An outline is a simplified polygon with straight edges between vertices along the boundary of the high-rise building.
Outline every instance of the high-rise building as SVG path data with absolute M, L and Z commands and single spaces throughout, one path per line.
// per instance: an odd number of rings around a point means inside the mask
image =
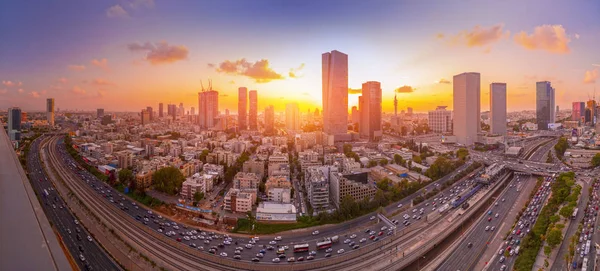
M 323 109 L 323 131 L 329 135 L 339 135 L 347 133 L 348 111 L 348 55 L 335 50 L 322 54 L 322 87 Z
M 355 123 L 359 123 L 360 121 L 360 116 L 359 111 L 357 107 L 358 106 L 352 106 L 351 113 L 351 120 L 353 124 Z
M 407 116 L 409 116 L 409 117 L 413 115 L 413 108 L 411 107 L 407 107 Z
M 596 121 L 597 109 L 596 111 L 597 105 L 595 100 L 590 100 L 586 102 L 586 106 L 587 104 L 586 111 L 588 110 L 590 111 L 589 116 L 589 118 L 588 119 L 586 114 L 586 122 L 588 122 L 592 125 L 595 125 Z
M 472 145 L 477 139 L 477 135 L 481 128 L 480 125 L 480 73 L 468 72 L 453 76 L 453 133 L 456 137 L 457 143 L 465 145 Z
M 490 86 L 490 133 L 502 135 L 506 135 L 507 131 L 506 127 L 507 113 L 507 90 L 506 83 L 491 83 Z
M 191 116 L 195 115 L 195 108 L 193 107 L 191 107 L 190 114 L 191 115 L 193 115 Z
M 102 119 L 104 115 L 104 109 L 100 108 L 98 108 L 97 111 L 97 119 Z
M 248 96 L 246 87 L 240 87 L 238 90 L 238 131 L 246 130 L 247 128 L 247 105 L 248 101 L 247 96 Z
M 435 133 L 448 133 L 452 130 L 451 111 L 446 110 L 446 106 L 437 106 L 436 110 L 428 111 L 428 124 L 430 129 Z
M 275 131 L 274 128 L 274 120 L 275 118 L 274 107 L 275 106 L 271 105 L 265 108 L 264 122 L 265 124 L 265 132 L 269 134 L 273 133 Z
M 581 121 L 582 117 L 585 117 L 585 102 L 573 102 L 572 105 L 572 113 L 571 120 L 574 121 Z
M 199 102 L 198 119 L 198 123 L 201 128 L 205 129 L 209 129 L 215 127 L 216 123 L 215 119 L 217 118 L 218 114 L 218 98 L 219 94 L 218 91 L 212 89 L 208 91 L 203 91 L 198 93 Z
M 149 116 L 149 120 L 150 122 L 154 120 L 153 109 L 153 108 L 149 106 L 145 109 L 148 111 Z
M 48 124 L 51 126 L 54 126 L 55 122 L 55 117 L 54 112 L 55 114 L 54 106 L 55 108 L 55 102 L 54 98 L 48 98 L 47 101 L 47 107 L 46 105 L 47 110 L 46 111 Z
M 397 96 L 395 93 L 394 98 L 394 116 L 397 116 L 397 109 L 398 103 Z
M 536 82 L 536 115 L 538 130 L 548 130 L 548 124 L 554 123 L 555 119 L 555 90 L 552 86 L 550 82 L 546 81 Z
M 167 115 L 172 117 L 173 120 L 177 119 L 176 118 L 177 112 L 177 108 L 175 104 L 168 104 L 167 107 Z
M 299 108 L 297 103 L 290 103 L 286 104 L 286 129 L 288 130 L 295 131 L 299 131 L 300 129 L 300 113 Z
M 382 135 L 382 127 L 381 123 L 382 119 L 382 92 L 380 83 L 375 81 L 369 81 L 362 84 L 362 95 L 360 99 L 359 109 L 360 115 L 360 121 L 359 126 L 360 136 L 367 138 L 371 141 L 378 141 Z
M 141 123 L 142 125 L 146 125 L 146 124 L 150 123 L 150 119 L 149 112 L 148 113 L 147 109 L 142 109 L 141 114 Z
M 163 103 L 159 103 L 159 118 L 162 118 L 163 116 Z
M 257 116 L 258 112 L 257 111 L 258 107 L 257 100 L 257 91 L 255 90 L 250 90 L 249 93 L 249 110 L 248 121 L 249 129 L 252 130 L 257 130 Z
M 21 121 L 22 113 L 21 109 L 17 107 L 13 107 L 8 109 L 8 135 L 11 140 L 20 140 Z
M 183 103 L 180 103 L 178 110 L 178 115 L 182 116 L 186 113 L 185 112 L 184 108 Z

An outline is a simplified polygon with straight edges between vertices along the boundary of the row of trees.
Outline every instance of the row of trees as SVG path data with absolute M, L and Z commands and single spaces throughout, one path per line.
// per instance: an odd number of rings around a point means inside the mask
M 184 176 L 178 168 L 170 166 L 168 167 L 162 168 L 153 173 L 152 178 L 152 183 L 155 190 L 172 195 L 174 195 L 178 193 L 182 185 L 185 180 Z
M 568 144 L 566 137 L 560 137 L 557 143 L 554 147 L 554 148 L 559 159 L 563 159 L 562 158 L 569 145 Z

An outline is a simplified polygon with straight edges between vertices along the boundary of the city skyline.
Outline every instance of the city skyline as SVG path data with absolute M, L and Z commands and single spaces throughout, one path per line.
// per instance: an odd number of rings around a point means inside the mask
M 322 9 L 315 2 L 271 8 L 273 1 L 259 1 L 251 6 L 239 1 L 204 2 L 181 9 L 159 1 L 126 1 L 110 3 L 75 3 L 61 8 L 61 3 L 51 4 L 62 14 L 60 19 L 36 15 L 45 5 L 31 7 L 22 3 L 1 3 L 0 8 L 7 11 L 1 30 L 11 42 L 2 46 L 5 61 L 1 62 L 0 109 L 18 105 L 25 111 L 44 110 L 44 103 L 35 101 L 55 97 L 57 108 L 93 110 L 100 107 L 110 111 L 136 111 L 149 105 L 156 107 L 158 103 L 185 103 L 187 109 L 194 105 L 201 80 L 212 79 L 219 94 L 220 108 L 235 112 L 237 107 L 236 90 L 243 86 L 259 92 L 257 109 L 273 104 L 277 112 L 284 112 L 286 103 L 298 102 L 301 111 L 322 107 L 319 54 L 336 49 L 348 55 L 348 107 L 357 106 L 360 86 L 365 81 L 379 81 L 382 85 L 383 112 L 393 112 L 393 95 L 398 94 L 398 107 L 403 110 L 410 105 L 417 112 L 426 112 L 440 105 L 452 110 L 452 75 L 471 71 L 481 73 L 481 86 L 484 90 L 492 82 L 506 82 L 508 111 L 535 109 L 535 82 L 551 81 L 556 90 L 556 105 L 569 109 L 573 100 L 585 100 L 593 93 L 600 61 L 592 52 L 600 40 L 597 12 L 600 4 L 587 1 L 562 3 L 547 7 L 542 0 L 515 4 L 490 2 L 449 4 L 441 2 L 434 6 L 412 2 L 409 9 L 401 2 L 376 6 L 361 4 L 344 6 L 336 16 L 323 11 L 336 5 L 337 1 L 328 1 Z M 380 15 L 378 21 L 349 18 L 358 11 Z M 482 112 L 489 110 L 489 91 L 481 91 Z M 460 20 L 461 13 L 451 12 L 465 9 L 472 10 L 470 20 Z M 208 11 L 201 21 L 190 20 L 200 10 Z M 526 11 L 541 7 L 543 16 L 531 16 Z M 226 22 L 221 15 L 237 6 L 244 8 L 232 11 Z M 322 26 L 312 34 L 305 31 L 316 25 Z M 162 24 L 158 29 L 148 29 L 147 24 Z M 7 27 L 15 24 L 23 26 L 18 31 Z M 246 20 L 263 15 L 268 20 Z M 71 39 L 67 45 L 56 36 Z M 415 14 L 423 18 L 435 16 L 437 20 L 419 19 Z M 213 40 L 207 47 L 206 38 Z M 31 34 L 22 36 L 21 30 Z

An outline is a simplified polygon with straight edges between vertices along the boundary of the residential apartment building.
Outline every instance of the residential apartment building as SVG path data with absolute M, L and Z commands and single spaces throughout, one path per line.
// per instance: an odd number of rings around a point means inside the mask
M 151 186 L 152 182 L 152 177 L 153 171 L 151 170 L 145 170 L 138 172 L 135 177 L 136 189 L 146 189 Z
M 252 208 L 256 201 L 256 191 L 252 192 L 252 191 L 243 190 L 232 188 L 226 194 L 224 198 L 224 209 L 231 212 L 237 212 L 244 213 L 252 210 Z
M 340 173 L 331 174 L 330 181 L 330 194 L 331 200 L 335 207 L 339 209 L 341 200 L 347 195 L 349 195 L 357 202 L 365 199 L 369 199 L 373 198 L 377 190 L 376 186 L 368 182 L 368 177 L 366 172 L 360 172 L 362 173 L 348 174 L 344 175 Z
M 283 176 L 270 176 L 267 180 L 265 184 L 265 191 L 267 191 L 271 189 L 272 188 L 292 188 L 292 184 L 291 183 L 289 177 Z
M 253 173 L 239 172 L 234 176 L 233 181 L 233 188 L 238 189 L 258 189 L 259 183 L 260 185 L 260 180 L 257 175 Z
M 180 195 L 183 198 L 189 200 L 194 200 L 194 196 L 196 192 L 203 193 L 205 194 L 213 189 L 213 187 L 215 176 L 213 175 L 196 173 L 191 177 L 186 178 L 182 185 Z
M 270 177 L 273 172 L 273 171 L 278 170 L 280 169 L 280 165 L 289 165 L 289 160 L 288 155 L 284 153 L 277 152 L 268 157 L 268 174 Z
M 446 106 L 437 106 L 436 110 L 428 111 L 428 124 L 430 129 L 435 133 L 447 133 L 451 132 L 452 128 L 452 122 L 451 111 L 446 110 Z
M 245 162 L 244 162 L 242 171 L 244 172 L 256 174 L 259 179 L 262 180 L 265 175 L 265 162 L 257 159 L 253 160 L 249 160 Z
M 276 188 L 271 188 L 267 190 L 266 189 L 267 193 L 268 199 L 271 202 L 284 203 L 290 203 L 291 201 L 291 189 L 289 188 L 282 188 L 274 187 Z
M 314 210 L 318 212 L 330 208 L 330 176 L 333 174 L 337 174 L 338 170 L 336 166 L 322 166 L 318 167 L 308 167 L 305 172 L 305 185 L 307 192 L 308 200 Z

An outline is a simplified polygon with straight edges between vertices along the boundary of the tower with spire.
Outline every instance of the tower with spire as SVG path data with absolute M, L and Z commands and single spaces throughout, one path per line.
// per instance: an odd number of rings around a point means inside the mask
M 395 94 L 394 99 L 394 116 L 398 117 L 397 116 L 397 104 L 398 106 L 397 94 Z

